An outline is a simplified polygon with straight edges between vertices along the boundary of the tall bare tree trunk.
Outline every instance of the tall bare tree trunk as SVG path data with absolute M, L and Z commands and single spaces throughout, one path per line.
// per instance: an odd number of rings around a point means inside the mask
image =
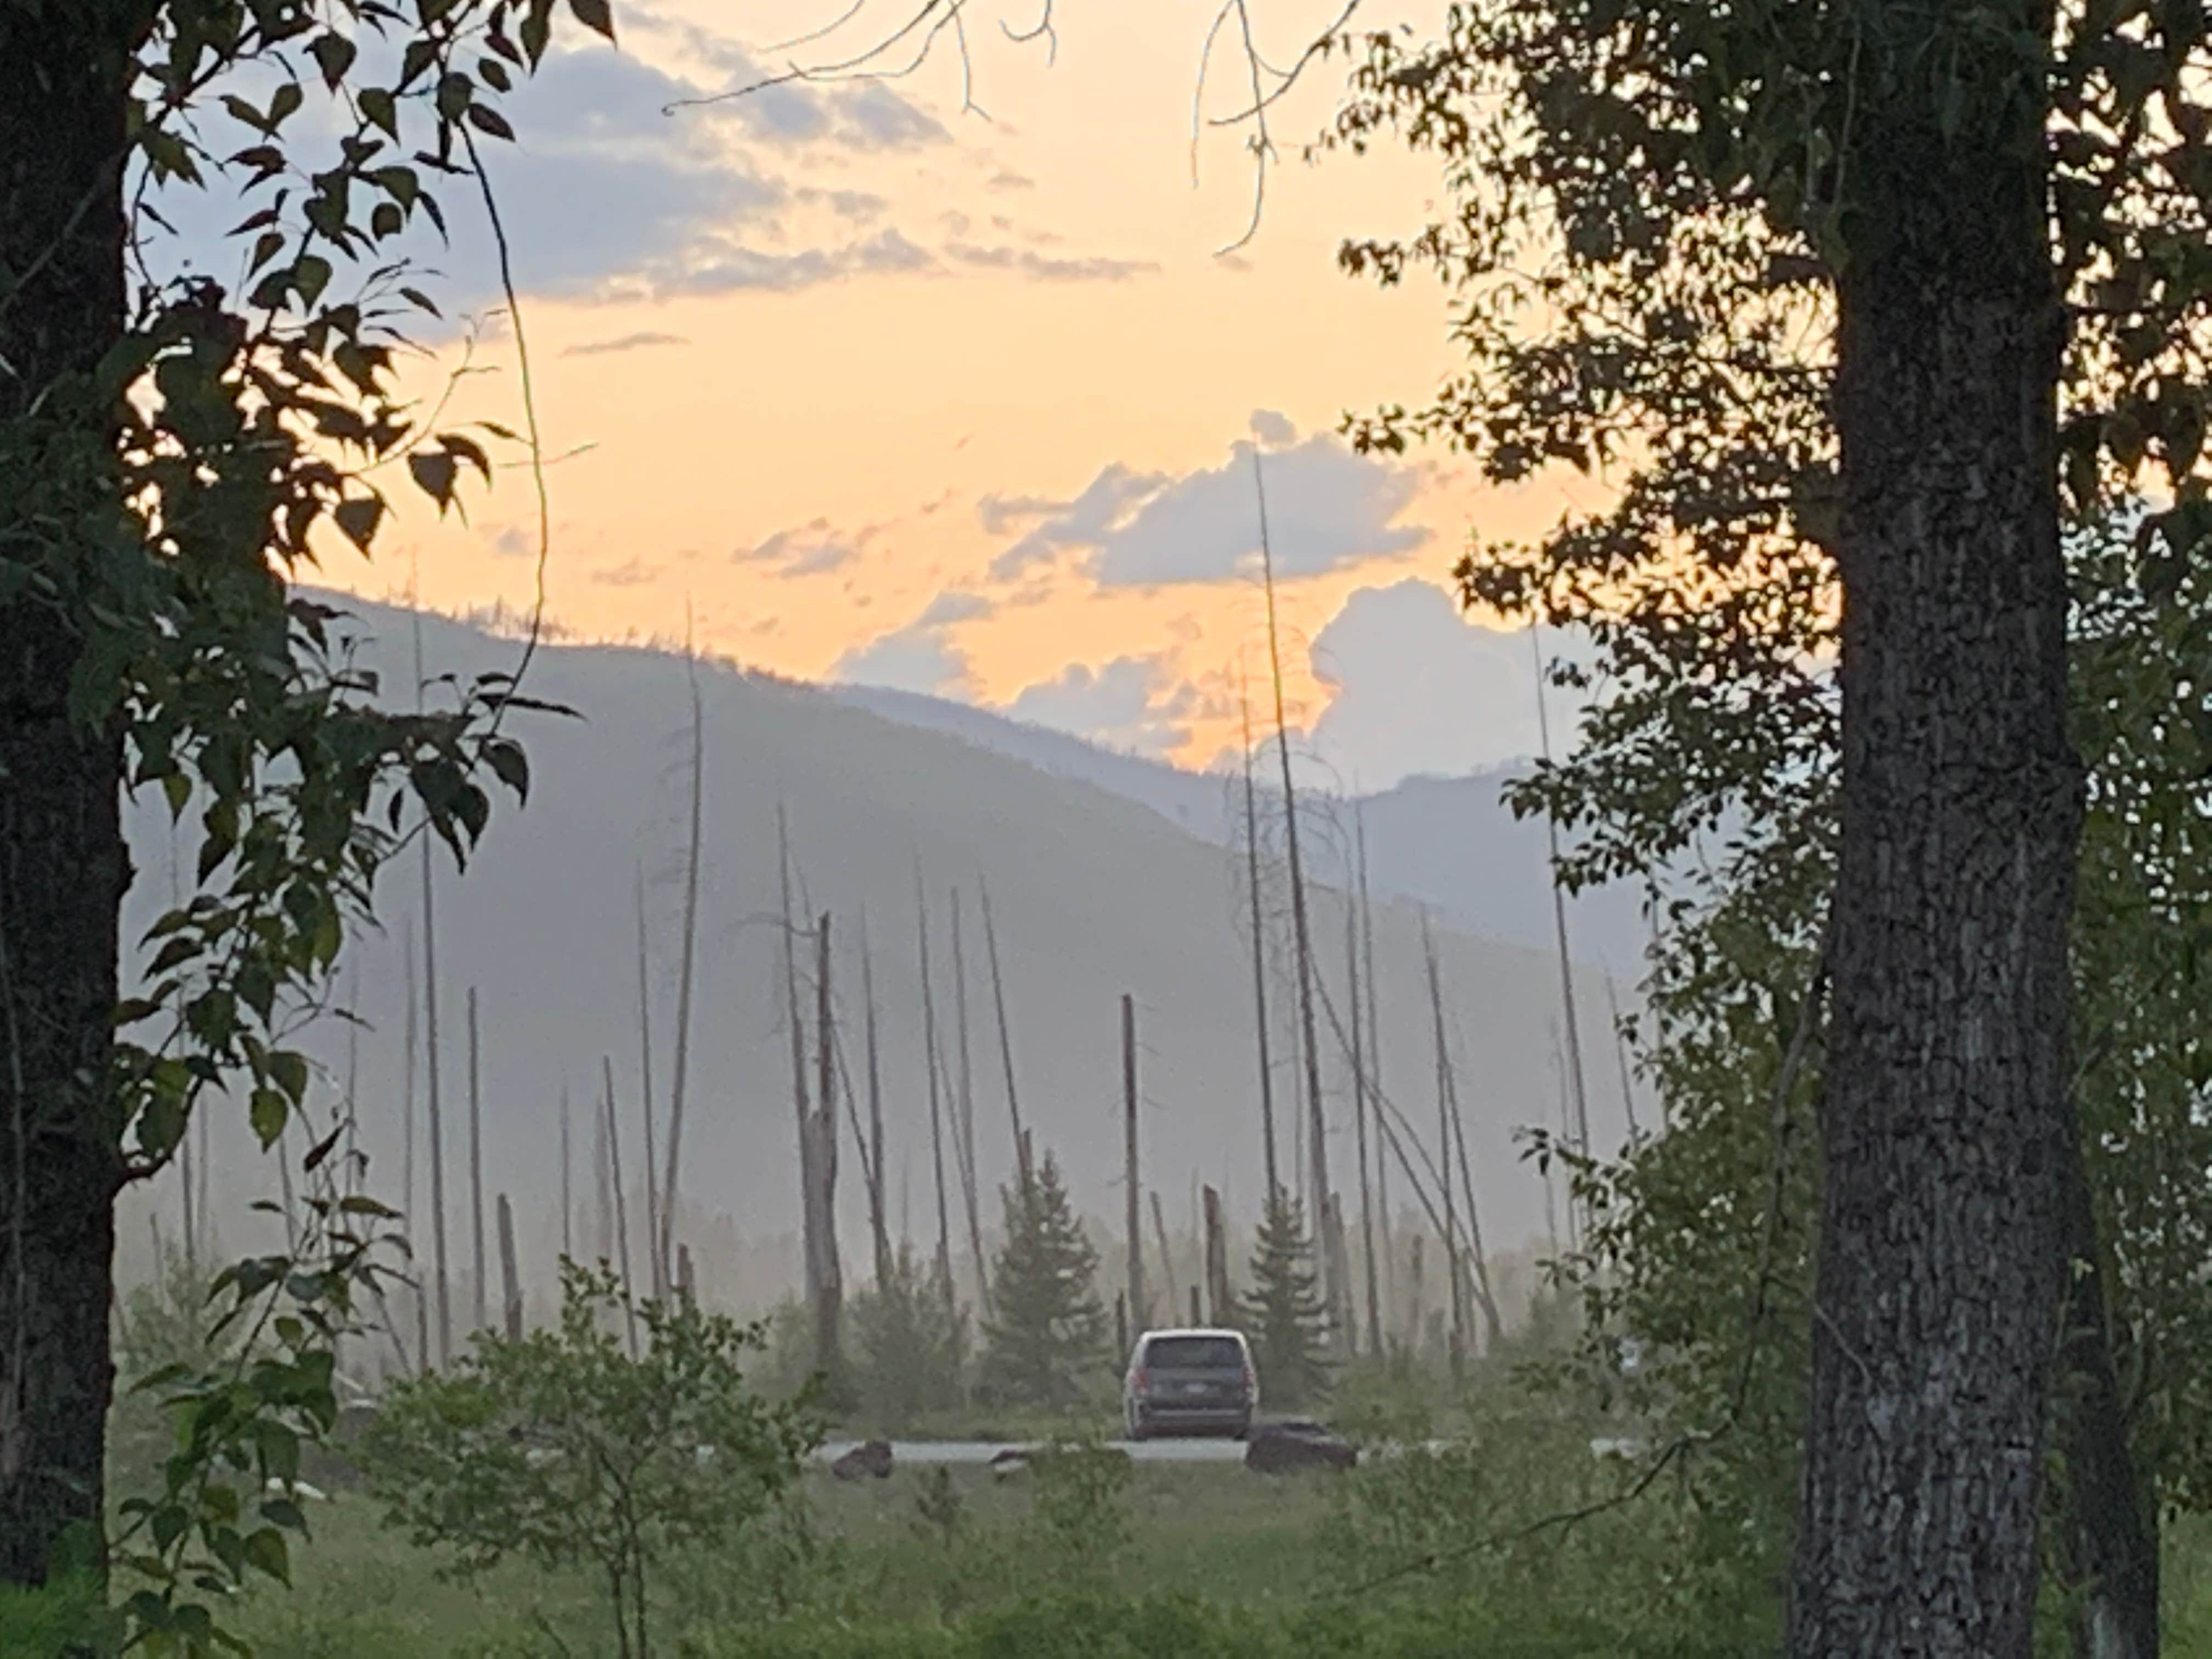
M 932 1150 L 938 1226 L 936 1263 L 948 1320 L 957 1315 L 957 1292 L 952 1274 L 949 1202 L 945 1163 L 940 1055 L 936 1028 L 925 889 L 917 868 L 916 891 L 921 988 L 925 1032 L 925 1067 L 927 1071 Z
M 1907 0 L 1869 0 L 1853 17 L 1867 61 L 1852 64 L 1862 99 L 1836 165 L 1852 182 L 1849 257 L 1838 274 L 1834 410 L 1841 489 L 1841 823 L 1833 915 L 1832 1039 L 1820 1110 L 1824 1158 L 1807 1455 L 1789 1629 L 1795 1653 L 2027 1654 L 2033 1644 L 2050 1388 L 2065 1283 L 2064 1192 L 2081 1149 L 2069 1088 L 2069 926 L 2081 811 L 2081 769 L 2067 738 L 2067 576 L 2059 537 L 2057 387 L 2066 330 L 2050 234 L 2052 0 L 2010 0 L 1985 9 L 1985 52 L 1956 52 L 1935 73 L 1938 15 Z
M 471 1172 L 473 1287 L 473 1330 L 481 1331 L 488 1327 L 488 1264 L 484 1222 L 480 1079 L 480 1040 L 477 988 L 471 986 L 466 995 L 470 1165 Z
M 1163 1273 L 1162 1292 L 1167 1305 L 1172 1310 L 1177 1301 L 1177 1287 L 1167 1231 L 1164 1224 L 1164 1208 L 1158 1190 L 1155 1188 L 1149 1194 L 1157 1244 Z
M 1222 1195 L 1210 1185 L 1202 1189 L 1205 1235 L 1204 1261 L 1211 1318 L 1216 1325 L 1228 1325 L 1235 1317 L 1234 1304 L 1229 1280 L 1227 1249 Z
M 1251 928 L 1256 1031 L 1267 1194 L 1270 1201 L 1280 1190 L 1274 1111 L 1266 979 L 1264 909 L 1261 881 L 1256 794 L 1253 768 L 1253 745 L 1249 698 L 1239 688 L 1243 725 L 1243 763 L 1249 909 Z
M 1545 817 L 1548 849 L 1547 872 L 1552 892 L 1556 945 L 1561 988 L 1565 1055 L 1571 1110 L 1571 1133 L 1575 1150 L 1587 1158 L 1591 1152 L 1588 1100 L 1571 967 L 1565 890 L 1559 875 L 1559 850 L 1557 822 L 1547 813 Z M 1545 677 L 1538 626 L 1532 622 L 1530 637 L 1535 671 L 1535 691 L 1542 761 L 1548 767 L 1552 757 L 1544 685 Z
M 667 1278 L 658 1183 L 652 1060 L 648 947 L 642 873 L 641 867 L 635 873 L 643 1157 L 642 1164 L 646 1211 L 646 1243 L 650 1292 L 657 1299 L 665 1297 Z
M 1502 1321 L 1492 1286 L 1481 1231 L 1479 1206 L 1471 1173 L 1464 1118 L 1457 1090 L 1455 1072 L 1447 1047 L 1442 1060 L 1444 1088 L 1449 1104 L 1451 1138 L 1455 1143 L 1465 1213 L 1471 1291 L 1484 1322 L 1485 1353 L 1495 1353 L 1504 1339 Z M 1432 975 L 1431 992 L 1437 1000 L 1437 1019 L 1442 1024 L 1441 1000 L 1437 981 Z M 1450 1173 L 1449 1166 L 1443 1173 L 1448 1183 Z
M 1609 972 L 1604 977 L 1619 1068 L 1626 1123 L 1632 1139 L 1640 1139 L 1641 1131 L 1638 1120 L 1626 1039 L 1619 1008 L 1616 991 L 1612 975 Z
M 1352 1031 L 1351 1063 L 1353 1074 L 1357 1163 L 1369 1351 L 1378 1356 L 1382 1352 L 1381 1300 L 1376 1240 L 1368 1129 L 1369 1095 L 1363 1028 L 1362 988 L 1359 927 L 1362 912 L 1358 897 L 1347 900 L 1346 915 L 1348 999 Z M 1357 831 L 1362 872 L 1364 861 L 1364 824 Z
M 843 1378 L 841 1332 L 842 1284 L 836 1227 L 835 1197 L 838 1147 L 830 915 L 823 913 L 817 926 L 817 1081 L 816 1109 L 800 1122 L 809 1300 L 814 1316 L 816 1368 L 835 1384 Z
M 872 1243 L 875 1281 L 879 1290 L 889 1283 L 894 1271 L 886 1198 L 886 1145 L 880 1080 L 878 1016 L 866 915 L 863 911 L 860 922 L 860 947 L 869 1134 L 867 1155 L 864 1159 Z
M 563 1258 L 574 1258 L 571 1109 L 569 1090 L 564 1083 L 560 1096 L 561 1248 Z
M 1291 769 L 1279 643 L 1271 549 L 1259 447 L 1253 449 L 1278 749 L 1285 796 L 1285 832 L 1297 961 L 1297 981 L 1308 1117 L 1309 1161 L 1313 1201 L 1310 1208 L 1321 1237 L 1324 1287 L 1331 1342 L 1341 1342 L 1346 1336 L 1347 1290 L 1341 1275 L 1341 1250 L 1328 1248 L 1327 1219 L 1331 1193 L 1312 987 L 1315 966 L 1298 832 L 1295 787 Z
M 1149 1314 L 1141 1246 L 1141 1190 L 1139 1152 L 1139 1094 L 1136 1066 L 1136 1031 L 1133 998 L 1124 993 L 1121 1001 L 1125 1140 L 1124 1176 L 1125 1194 L 1126 1279 L 1131 1322 L 1140 1327 L 1148 1322 Z
M 496 1225 L 501 1276 L 504 1334 L 510 1341 L 520 1341 L 524 1330 L 524 1304 L 517 1261 L 511 1205 L 504 1191 L 496 1197 Z
M 954 1109 L 956 1145 L 981 1307 L 988 1318 L 991 1307 L 988 1268 L 980 1218 L 979 1181 L 974 1127 L 974 1108 L 960 895 L 957 885 L 951 893 L 951 945 L 953 962 L 958 1073 Z
M 1367 1064 L 1369 1094 L 1377 1128 L 1388 1129 L 1383 1121 L 1382 1048 L 1379 1025 L 1377 982 L 1374 956 L 1373 913 L 1364 826 L 1364 810 L 1356 811 L 1358 899 L 1361 915 L 1361 955 L 1368 1034 Z M 1375 1195 L 1383 1268 L 1381 1285 L 1383 1323 L 1389 1326 L 1394 1311 L 1396 1273 L 1388 1175 L 1389 1161 L 1378 1155 L 1375 1162 Z
M 418 1139 L 416 1085 L 419 1038 L 417 989 L 410 921 L 403 921 L 402 937 L 403 969 L 405 1010 L 404 1018 L 403 1158 L 403 1205 L 409 1243 L 409 1272 L 412 1283 L 410 1296 L 416 1317 L 416 1352 L 424 1370 L 430 1367 L 429 1315 L 430 1291 L 421 1277 L 421 1256 L 414 1248 L 421 1235 L 416 1205 L 416 1156 Z
M 438 1367 L 442 1370 L 452 1364 L 451 1281 L 447 1225 L 438 1017 L 433 835 L 421 834 L 421 892 L 423 934 L 423 987 L 428 1097 L 428 1127 L 437 1338 Z M 422 614 L 418 609 L 413 612 L 414 661 L 418 713 L 423 707 L 422 691 L 427 681 L 422 647 Z
M 979 876 L 979 894 L 986 933 L 987 947 L 1013 1143 L 1016 1150 L 1018 1178 L 1022 1190 L 1026 1196 L 1031 1181 L 1018 1097 L 1009 1026 L 994 917 L 986 880 Z
M 1424 953 L 1433 1018 L 1439 1142 L 1439 1175 L 1443 1214 L 1443 1247 L 1449 1287 L 1451 1317 L 1449 1359 L 1456 1376 L 1465 1358 L 1467 1321 L 1455 1198 L 1450 1176 L 1452 1153 L 1451 1084 L 1445 1030 L 1443 1018 L 1438 968 L 1429 920 L 1425 909 L 1422 919 Z
M 606 1152 L 606 1177 L 612 1200 L 611 1222 L 617 1260 L 624 1297 L 628 1345 L 634 1358 L 638 1352 L 637 1323 L 634 1304 L 635 1289 L 620 1154 L 619 1116 L 611 1056 L 603 1055 L 603 1124 Z
M 689 1040 L 691 1021 L 703 809 L 703 705 L 699 689 L 696 657 L 687 651 L 687 671 L 692 712 L 692 766 L 685 892 L 666 1165 L 660 1196 L 660 1235 L 656 1246 L 659 1272 L 665 1280 L 669 1267 L 680 1195 L 680 1152 L 688 1078 Z M 780 844 L 783 832 L 783 811 L 779 807 Z M 786 926 L 789 924 L 789 904 L 786 898 Z

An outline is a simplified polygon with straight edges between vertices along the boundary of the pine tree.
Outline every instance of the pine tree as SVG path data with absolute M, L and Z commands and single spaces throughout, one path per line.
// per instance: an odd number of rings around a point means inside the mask
M 1006 1237 L 993 1264 L 991 1315 L 985 1323 L 986 1371 L 994 1395 L 1010 1402 L 1064 1407 L 1079 1400 L 1104 1364 L 1109 1318 L 1094 1289 L 1097 1255 L 1075 1218 L 1054 1157 L 1048 1152 L 1035 1170 L 1027 1194 L 1002 1188 Z
M 1329 1380 L 1323 1356 L 1328 1322 L 1312 1261 L 1313 1244 L 1304 1230 L 1301 1204 L 1284 1188 L 1278 1188 L 1269 1199 L 1251 1261 L 1252 1291 L 1241 1300 L 1244 1331 L 1251 1347 L 1263 1399 L 1283 1405 L 1303 1407 L 1327 1394 Z
M 948 1316 L 946 1295 L 934 1268 L 920 1261 L 910 1244 L 902 1244 L 888 1263 L 889 1273 L 856 1295 L 849 1310 L 854 1339 L 855 1381 L 861 1408 L 872 1429 L 889 1432 L 907 1430 L 922 1414 L 959 1406 L 968 1348 L 967 1319 L 957 1311 Z

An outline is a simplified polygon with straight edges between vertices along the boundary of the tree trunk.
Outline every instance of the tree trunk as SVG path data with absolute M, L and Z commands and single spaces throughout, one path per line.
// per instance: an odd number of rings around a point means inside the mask
M 814 1316 L 817 1369 L 833 1381 L 842 1378 L 842 1271 L 836 1231 L 835 1199 L 838 1146 L 832 982 L 831 917 L 824 912 L 818 922 L 817 977 L 817 1083 L 815 1110 L 802 1119 L 802 1177 L 805 1182 L 805 1218 L 809 1298 Z
M 976 1162 L 974 1127 L 973 1094 L 960 896 L 956 885 L 951 893 L 951 949 L 954 978 L 956 1034 L 958 1069 L 957 1091 L 953 1097 L 954 1140 L 978 1291 L 978 1304 L 988 1320 L 991 1313 L 989 1273 L 980 1217 L 980 1177 Z
M 1265 939 L 1258 840 L 1258 818 L 1254 777 L 1249 697 L 1241 697 L 1243 717 L 1243 779 L 1249 909 L 1251 933 L 1263 1147 L 1266 1182 L 1265 1198 L 1271 1202 L 1280 1188 L 1273 1103 L 1266 979 Z
M 984 927 L 1012 1139 L 1016 1152 L 1018 1181 L 1025 1195 L 1032 1176 L 1024 1149 L 1026 1144 L 1019 1109 L 1009 1027 L 994 922 L 987 885 L 979 876 L 979 894 Z
M 511 1206 L 507 1195 L 503 1192 L 497 1195 L 496 1206 L 497 1238 L 501 1274 L 503 1323 L 506 1335 L 510 1341 L 520 1340 L 524 1326 L 524 1303 L 518 1267 Z
M 937 1272 L 948 1322 L 957 1316 L 957 1291 L 952 1274 L 949 1205 L 944 1153 L 942 1071 L 937 1037 L 925 890 L 917 868 L 916 890 L 921 978 L 925 1033 L 925 1054 L 938 1229 L 936 1252 Z
M 691 773 L 684 912 L 683 927 L 673 1076 L 672 1080 L 666 1164 L 660 1194 L 660 1235 L 656 1245 L 660 1273 L 666 1276 L 675 1241 L 675 1219 L 680 1189 L 680 1152 L 688 1077 L 689 1042 L 692 1000 L 703 809 L 703 708 L 698 687 L 696 656 L 687 649 L 687 671 L 692 709 Z M 779 837 L 782 836 L 782 811 L 779 807 Z
M 1318 1236 L 1330 1343 L 1343 1342 L 1349 1328 L 1346 1311 L 1348 1292 L 1341 1274 L 1341 1252 L 1329 1248 L 1328 1219 L 1334 1194 L 1330 1181 L 1312 985 L 1316 963 L 1310 935 L 1278 643 L 1272 559 L 1259 451 L 1253 451 L 1266 594 L 1268 639 L 1277 730 L 1277 744 L 1285 796 L 1285 820 L 1296 956 L 1297 1000 L 1305 1085 L 1312 1214 Z
M 480 1072 L 480 1037 L 477 987 L 471 986 L 466 997 L 470 1171 L 471 1182 L 472 1250 L 472 1330 L 482 1331 L 488 1325 L 489 1270 L 483 1200 Z
M 2066 1163 L 2063 1214 L 2068 1277 L 2054 1423 L 2067 1486 L 2058 1551 L 2070 1587 L 2077 1592 L 2075 1647 L 2079 1659 L 2155 1659 L 2159 1651 L 2160 1564 L 2154 1506 L 2145 1502 L 2136 1478 L 2113 1355 L 2102 1264 L 2087 1170 L 2078 1154 Z
M 118 813 L 123 758 L 118 727 L 87 732 L 70 718 L 68 695 L 85 643 L 77 605 L 51 603 L 33 590 L 0 602 L 0 1583 L 42 1583 L 66 1531 L 99 1527 L 104 1506 L 103 1434 L 113 1384 L 110 1328 L 113 1200 L 123 1180 L 118 1146 L 106 1109 L 117 994 L 118 911 L 131 876 Z M 0 538 L 50 539 L 70 532 L 26 526 L 17 514 L 54 506 L 55 468 L 86 466 L 82 427 L 64 418 L 34 435 L 25 411 L 27 398 L 88 375 L 123 332 L 124 116 L 136 7 L 88 4 L 9 9 L 0 25 L 0 270 L 32 273 L 0 312 L 0 424 L 24 423 L 0 455 Z M 89 475 L 82 482 L 82 544 L 52 546 L 57 572 L 66 584 L 88 580 L 90 546 L 106 533 L 97 516 L 117 512 L 114 492 Z
M 646 1207 L 646 1236 L 650 1294 L 657 1299 L 665 1297 L 667 1279 L 660 1212 L 654 1119 L 647 937 L 641 869 L 635 873 L 636 944 L 638 976 L 644 1197 Z
M 1135 1024 L 1133 997 L 1126 994 L 1121 999 L 1125 1141 L 1124 1186 L 1125 1191 L 1126 1285 L 1131 1319 L 1140 1326 L 1148 1321 L 1148 1303 L 1142 1260 L 1140 1220 L 1141 1192 L 1139 1155 L 1139 1127 Z M 1173 1304 L 1170 1299 L 1169 1318 L 1173 1318 Z
M 868 1143 L 864 1149 L 864 1175 L 866 1180 L 876 1283 L 879 1291 L 889 1284 L 894 1272 L 894 1257 L 890 1237 L 886 1188 L 886 1141 L 881 1091 L 878 1017 L 865 911 L 860 922 L 860 947 L 865 1028 L 866 1073 L 869 1116 Z
M 1211 1317 L 1217 1325 L 1232 1324 L 1235 1319 L 1234 1304 L 1229 1283 L 1226 1241 L 1221 1194 L 1209 1185 L 1203 1191 L 1205 1238 L 1205 1274 L 1211 1306 Z
M 1999 47 L 1948 60 L 1961 119 L 1939 124 L 1925 7 L 1881 0 L 1864 10 L 1863 130 L 1840 164 L 1852 187 L 1851 258 L 1839 277 L 1836 403 L 1842 477 L 1842 817 L 1834 918 L 1833 1030 L 1821 1115 L 1826 1160 L 1805 1480 L 1789 1627 L 1796 1654 L 2027 1655 L 2032 1646 L 2049 1379 L 2059 1328 L 2063 1178 L 2075 1147 L 2067 1092 L 2068 927 L 2080 813 L 2080 769 L 2065 737 L 2067 595 L 2056 491 L 2055 392 L 2063 331 L 2046 243 L 2043 68 Z M 1989 21 L 2014 37 L 2049 40 L 2051 7 L 2014 1 Z
M 438 1364 L 442 1369 L 451 1362 L 451 1285 L 445 1198 L 434 916 L 434 836 L 425 829 L 421 836 L 421 892 L 423 932 L 423 981 L 428 1151 Z M 414 616 L 413 629 L 417 713 L 422 712 L 425 673 L 420 610 Z
M 1164 1207 L 1158 1188 L 1153 1188 L 1149 1194 L 1155 1235 L 1162 1271 L 1162 1291 L 1167 1305 L 1173 1309 L 1176 1300 L 1176 1283 L 1167 1231 L 1164 1224 Z

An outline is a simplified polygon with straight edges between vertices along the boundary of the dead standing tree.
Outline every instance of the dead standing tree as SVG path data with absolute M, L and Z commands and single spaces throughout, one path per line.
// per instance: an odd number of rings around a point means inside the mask
M 875 1281 L 879 1290 L 888 1285 L 894 1270 L 894 1257 L 890 1239 L 886 1199 L 886 1140 L 881 1090 L 878 1016 L 866 911 L 862 912 L 860 926 L 866 1074 L 868 1109 L 868 1137 L 862 1148 L 872 1241 Z
M 918 866 L 915 877 L 921 979 L 925 1037 L 925 1058 L 938 1229 L 935 1267 L 949 1321 L 957 1316 L 957 1291 L 952 1271 L 949 1203 L 944 1152 L 944 1096 L 940 1049 L 938 1041 L 925 887 Z
M 831 917 L 824 911 L 817 928 L 817 1101 L 811 1114 L 800 1101 L 799 1142 L 808 1297 L 813 1317 L 816 1369 L 836 1385 L 843 1376 L 842 1343 L 842 1277 L 836 1230 L 835 1196 L 839 1140 L 836 1108 L 837 1079 L 832 980 Z
M 659 1234 L 655 1244 L 657 1277 L 665 1285 L 672 1266 L 676 1213 L 678 1205 L 681 1144 L 688 1078 L 689 1039 L 691 1020 L 703 811 L 703 704 L 698 684 L 696 657 L 687 651 L 687 670 L 692 716 L 691 770 L 684 903 L 666 1164 L 659 1204 Z M 782 844 L 783 812 L 778 814 L 780 848 Z M 787 873 L 785 917 L 787 930 L 789 915 Z
M 953 1103 L 955 1149 L 961 1178 L 981 1310 L 988 1319 L 991 1309 L 988 1268 L 980 1218 L 980 1186 L 974 1128 L 974 1106 L 960 894 L 957 885 L 951 892 L 951 946 L 954 977 L 957 1086 Z
M 1268 649 L 1282 783 L 1296 958 L 1296 975 L 1306 1095 L 1310 1187 L 1324 1281 L 1324 1296 L 1332 1340 L 1343 1340 L 1346 1291 L 1342 1276 L 1342 1239 L 1332 1237 L 1328 1219 L 1333 1211 L 1313 1000 L 1314 961 L 1298 832 L 1295 783 L 1292 775 L 1279 650 L 1272 557 L 1261 455 L 1256 442 L 1252 450 L 1267 627 Z

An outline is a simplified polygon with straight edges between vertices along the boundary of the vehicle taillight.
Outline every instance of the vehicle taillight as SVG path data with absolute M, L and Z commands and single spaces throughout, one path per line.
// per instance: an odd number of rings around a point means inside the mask
M 1256 1394 L 1256 1376 L 1248 1362 L 1243 1369 L 1243 1391 L 1249 1398 Z
M 1146 1369 L 1140 1367 L 1134 1372 L 1134 1390 L 1140 1395 L 1147 1394 L 1150 1390 L 1150 1383 L 1148 1373 Z

